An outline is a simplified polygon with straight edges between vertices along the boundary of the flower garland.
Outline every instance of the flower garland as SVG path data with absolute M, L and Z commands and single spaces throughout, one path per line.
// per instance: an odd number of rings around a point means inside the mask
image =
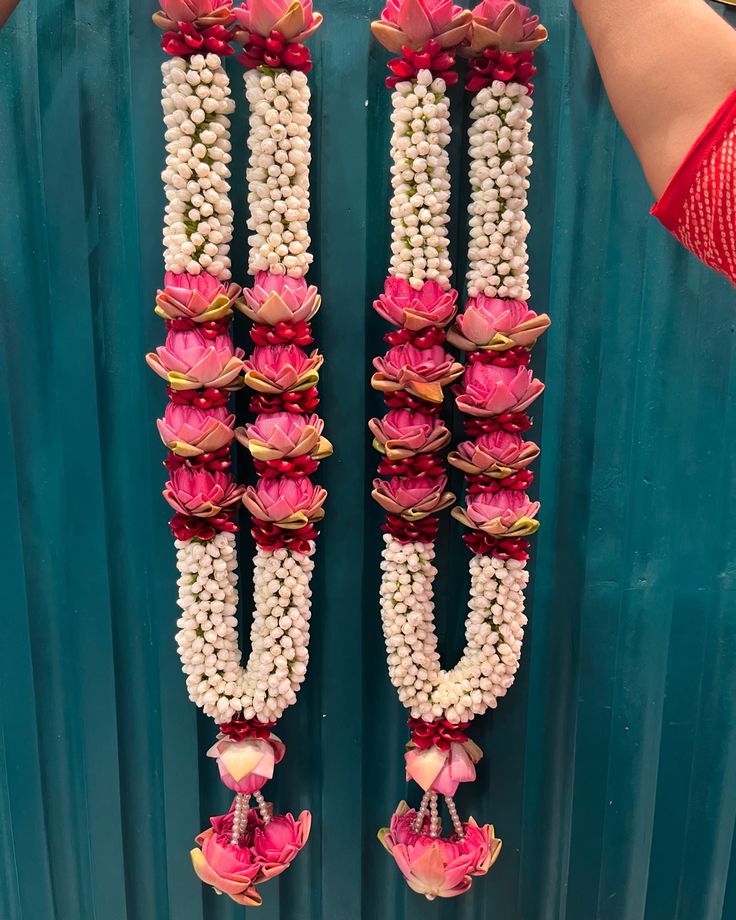
M 163 0 L 153 22 L 165 31 L 161 46 L 170 56 L 162 66 L 167 158 L 163 178 L 167 200 L 164 235 L 165 284 L 156 297 L 156 312 L 167 324 L 166 343 L 147 356 L 148 365 L 168 383 L 169 404 L 157 428 L 169 452 L 165 465 L 171 474 L 163 494 L 175 513 L 170 525 L 176 541 L 180 616 L 176 638 L 190 699 L 218 724 L 219 734 L 208 755 L 216 760 L 222 781 L 236 795 L 229 813 L 213 818 L 190 855 L 197 875 L 241 905 L 260 905 L 259 885 L 285 870 L 308 839 L 310 813 L 277 815 L 261 792 L 286 750 L 271 728 L 295 698 L 307 671 L 313 554 L 326 491 L 308 479 L 332 449 L 317 414 L 320 354 L 303 350 L 313 342 L 310 321 L 320 307 L 319 293 L 304 278 L 312 258 L 309 252 L 309 53 L 302 43 L 322 22 L 307 0 L 249 0 L 238 9 L 228 0 Z M 229 191 L 231 89 L 221 58 L 233 53 L 232 41 L 241 42 L 247 100 L 251 106 L 248 167 L 251 290 L 231 283 L 229 249 L 234 221 Z M 236 515 L 241 502 L 250 515 L 256 545 L 250 655 L 243 668 L 238 641 Z M 238 486 L 230 470 L 234 438 L 249 451 L 259 478 L 256 486 Z M 250 386 L 255 420 L 238 429 L 228 404 L 232 391 Z M 252 354 L 235 347 L 229 329 L 234 306 L 251 320 Z
M 375 360 L 372 386 L 383 394 L 389 412 L 369 423 L 381 460 L 372 495 L 387 513 L 382 559 L 381 612 L 390 678 L 410 716 L 406 772 L 425 792 L 416 811 L 402 802 L 379 838 L 393 856 L 411 888 L 430 899 L 460 895 L 491 868 L 502 847 L 491 826 L 461 820 L 453 797 L 460 783 L 474 781 L 481 751 L 465 734 L 471 720 L 494 707 L 515 680 L 527 618 L 524 612 L 528 537 L 538 529 L 538 504 L 526 495 L 539 447 L 521 436 L 532 424 L 525 411 L 544 389 L 528 368 L 532 345 L 549 324 L 549 317 L 529 310 L 526 202 L 532 148 L 529 138 L 534 49 L 546 39 L 546 30 L 518 0 L 484 0 L 471 12 L 438 0 L 388 0 L 381 19 L 371 25 L 374 35 L 390 51 L 401 55 L 389 63 L 392 98 L 392 258 L 384 291 L 373 305 L 379 314 L 398 329 L 384 336 L 390 350 Z M 461 379 L 453 388 L 458 409 L 465 414 L 467 439 L 448 455 L 449 463 L 466 473 L 466 506 L 451 513 L 471 531 L 463 538 L 472 552 L 465 650 L 452 670 L 441 669 L 434 620 L 433 587 L 437 513 L 455 503 L 439 453 L 452 438 L 440 415 L 446 386 Z M 444 88 L 458 79 L 453 69 L 458 49 L 468 59 L 467 88 L 473 95 L 469 135 L 471 196 L 466 305 L 458 317 L 447 252 L 449 105 Z M 440 794 L 445 798 L 452 831 L 444 837 L 438 803 Z M 444 349 L 445 341 L 468 354 L 465 366 Z

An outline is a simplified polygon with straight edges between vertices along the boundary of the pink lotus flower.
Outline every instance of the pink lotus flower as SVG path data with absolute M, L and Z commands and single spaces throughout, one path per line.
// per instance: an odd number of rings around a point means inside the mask
M 434 838 L 425 832 L 417 833 L 413 828 L 416 812 L 401 801 L 392 819 L 390 827 L 379 831 L 378 838 L 395 860 L 411 889 L 431 900 L 438 897 L 449 898 L 465 893 L 471 886 L 473 876 L 484 875 L 499 855 L 502 842 L 494 836 L 493 826 L 488 825 L 480 829 L 472 818 L 462 825 L 465 835 L 460 841 L 454 835 L 450 838 Z
M 237 303 L 237 308 L 255 323 L 273 326 L 281 322 L 296 323 L 302 321 L 309 321 L 317 312 L 320 306 L 321 299 L 316 286 L 309 286 L 303 277 L 298 278 L 261 271 L 256 274 L 253 289 L 243 288 L 243 300 Z
M 378 314 L 394 325 L 414 332 L 433 326 L 442 328 L 451 321 L 456 311 L 457 292 L 453 289 L 445 291 L 436 281 L 426 281 L 418 292 L 404 278 L 388 277 L 385 282 L 384 291 L 373 305 Z
M 244 363 L 246 385 L 257 391 L 271 394 L 302 391 L 316 385 L 319 380 L 319 370 L 325 359 L 315 350 L 309 357 L 298 346 L 292 345 L 258 346 Z
M 273 30 L 278 31 L 288 43 L 301 43 L 314 34 L 321 24 L 323 18 L 321 14 L 314 13 L 311 0 L 247 0 L 244 4 L 233 10 L 234 17 L 245 32 L 267 38 Z
M 311 814 L 307 811 L 303 811 L 296 820 L 291 814 L 273 816 L 268 823 L 256 829 L 254 833 L 253 852 L 258 858 L 261 866 L 260 875 L 264 880 L 276 876 L 286 869 L 306 843 L 311 829 Z
M 374 436 L 373 446 L 391 460 L 405 459 L 419 453 L 438 451 L 448 443 L 451 436 L 441 419 L 426 413 L 402 409 L 389 411 L 382 419 L 374 418 L 369 421 L 369 427 Z
M 451 515 L 465 526 L 474 529 L 480 530 L 491 536 L 498 537 L 523 537 L 535 533 L 541 524 L 535 519 L 540 507 L 539 501 L 531 501 L 528 495 L 520 491 L 503 489 L 494 493 L 484 493 L 468 496 L 466 509 L 454 508 Z
M 182 514 L 208 518 L 214 516 L 239 502 L 244 491 L 243 487 L 235 484 L 231 475 L 221 471 L 213 472 L 203 469 L 190 469 L 185 466 L 173 471 L 163 493 L 164 497 L 174 510 Z
M 218 25 L 227 26 L 233 21 L 232 10 L 232 0 L 161 0 L 161 9 L 152 17 L 155 24 L 160 28 L 166 30 L 175 30 L 179 22 L 193 23 L 202 29 Z
M 225 332 L 209 339 L 198 330 L 168 332 L 165 346 L 158 347 L 155 354 L 147 354 L 146 360 L 150 367 L 175 390 L 186 390 L 210 387 L 237 389 L 243 384 L 238 378 L 243 369 L 243 350 L 234 348 L 231 338 Z
M 472 24 L 472 13 L 453 4 L 451 0 L 388 0 L 380 18 L 382 19 L 372 22 L 371 27 L 374 37 L 391 53 L 400 53 L 403 45 L 419 51 L 431 38 L 444 49 L 452 49 L 458 46 L 468 37 Z
M 533 51 L 549 37 L 546 28 L 540 24 L 539 16 L 532 16 L 530 8 L 514 0 L 483 0 L 472 10 L 473 22 L 472 35 L 469 54 L 476 55 L 487 48 L 496 48 L 502 51 L 512 52 Z
M 479 748 L 471 742 L 464 744 L 453 742 L 446 751 L 432 745 L 426 749 L 412 747 L 405 753 L 406 773 L 407 780 L 413 780 L 425 791 L 433 791 L 444 796 L 454 796 L 460 783 L 474 781 L 476 777 L 475 764 L 482 755 Z
M 325 516 L 322 506 L 328 494 L 322 487 L 313 484 L 306 476 L 294 479 L 279 477 L 259 480 L 255 487 L 249 486 L 243 496 L 243 503 L 251 515 L 264 522 L 270 522 L 284 529 L 297 529 L 309 523 L 317 522 Z
M 371 384 L 374 389 L 384 392 L 391 392 L 402 389 L 428 402 L 441 403 L 443 398 L 442 387 L 456 379 L 463 373 L 464 368 L 448 353 L 439 345 L 424 349 L 419 349 L 409 343 L 391 348 L 384 356 L 375 358 L 373 364 L 377 371 L 371 379 Z
M 170 402 L 166 408 L 164 418 L 156 421 L 162 441 L 172 451 L 181 457 L 194 457 L 217 450 L 230 444 L 234 435 L 232 428 L 236 417 L 224 406 L 216 407 L 206 410 L 187 405 Z
M 216 759 L 221 779 L 226 786 L 234 792 L 249 795 L 262 788 L 268 780 L 273 777 L 274 766 L 282 760 L 286 749 L 282 741 L 271 732 L 267 738 L 247 737 L 239 741 L 233 741 L 223 735 L 219 736 L 217 742 L 207 751 L 207 756 Z
M 244 906 L 260 906 L 263 900 L 256 890 L 254 883 L 260 868 L 259 861 L 249 846 L 232 846 L 230 841 L 233 823 L 233 812 L 227 815 L 214 817 L 210 820 L 212 826 L 198 836 L 195 841 L 201 849 L 191 849 L 191 857 L 194 870 L 201 881 L 212 886 L 219 893 L 227 894 L 235 902 Z
M 460 411 L 473 416 L 484 417 L 496 416 L 509 412 L 522 412 L 544 391 L 544 384 L 533 377 L 533 373 L 525 367 L 503 367 L 494 365 L 474 364 L 467 368 L 462 386 L 456 389 L 456 404 Z
M 378 837 L 381 843 L 388 849 L 386 845 L 386 837 L 390 834 L 392 843 L 413 846 L 421 838 L 425 836 L 423 828 L 417 831 L 413 829 L 418 814 L 415 809 L 409 809 L 407 802 L 402 800 L 391 818 L 389 827 L 379 830 Z
M 212 818 L 210 827 L 195 839 L 200 849 L 192 849 L 191 854 L 193 866 L 199 878 L 218 892 L 226 894 L 241 906 L 260 906 L 263 901 L 255 887 L 283 872 L 307 842 L 311 826 L 311 814 L 303 810 L 296 820 L 291 814 L 271 816 L 266 824 L 256 809 L 250 809 L 247 818 L 247 828 L 238 846 L 232 846 L 233 812 Z
M 253 424 L 236 429 L 235 434 L 239 442 L 249 450 L 254 459 L 264 461 L 298 457 L 307 455 L 316 460 L 321 460 L 331 455 L 333 446 L 322 434 L 324 423 L 322 419 L 315 414 L 308 416 L 286 412 L 259 414 Z
M 439 512 L 453 503 L 456 497 L 453 493 L 444 491 L 447 484 L 447 477 L 443 476 L 435 478 L 426 476 L 412 477 L 402 477 L 396 476 L 389 480 L 374 479 L 372 497 L 389 513 L 399 515 L 408 520 L 420 520 L 431 514 Z
M 501 852 L 502 840 L 495 838 L 493 825 L 487 825 L 479 826 L 471 816 L 467 822 L 463 822 L 464 838 L 455 841 L 460 851 L 467 854 L 475 865 L 472 875 L 476 877 L 485 875 L 495 862 Z
M 199 323 L 222 319 L 230 315 L 233 302 L 240 292 L 240 286 L 233 284 L 225 285 L 206 272 L 195 275 L 184 273 L 167 272 L 165 276 L 165 287 L 157 293 L 155 313 L 165 319 L 189 319 Z
M 464 313 L 458 315 L 456 322 L 447 334 L 448 341 L 455 346 L 466 351 L 485 350 L 501 351 L 520 346 L 531 348 L 537 339 L 550 325 L 550 318 L 545 314 L 539 315 L 528 309 L 525 302 L 480 296 L 468 300 Z
M 457 450 L 448 454 L 448 462 L 464 472 L 473 475 L 482 474 L 497 478 L 504 478 L 518 471 L 526 468 L 539 456 L 540 450 L 535 443 L 523 440 L 519 435 L 500 430 L 482 435 L 475 441 L 466 441 L 459 444 Z

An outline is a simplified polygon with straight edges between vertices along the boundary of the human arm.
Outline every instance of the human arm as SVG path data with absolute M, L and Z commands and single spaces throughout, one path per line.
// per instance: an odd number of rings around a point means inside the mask
M 712 116 L 736 86 L 736 31 L 702 0 L 573 0 L 592 47 L 615 113 L 638 155 L 653 193 L 659 198 L 673 175 Z

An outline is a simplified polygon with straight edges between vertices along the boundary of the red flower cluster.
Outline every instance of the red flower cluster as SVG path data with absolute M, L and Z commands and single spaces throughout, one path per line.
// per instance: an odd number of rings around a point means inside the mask
M 440 345 L 444 344 L 446 337 L 445 329 L 435 326 L 416 331 L 405 328 L 394 330 L 385 334 L 383 338 L 386 343 L 392 346 L 396 346 L 409 343 L 413 344 L 417 348 L 430 348 L 435 345 Z
M 479 555 L 494 556 L 503 560 L 513 559 L 524 562 L 528 560 L 529 556 L 528 551 L 530 547 L 530 541 L 519 538 L 496 538 L 479 531 L 471 531 L 463 536 L 463 540 L 473 553 Z
M 525 51 L 514 53 L 487 47 L 480 55 L 469 60 L 466 78 L 466 90 L 472 93 L 476 93 L 496 80 L 507 82 L 514 82 L 524 85 L 531 95 L 535 86 L 529 82 L 537 72 L 533 63 L 534 51 Z
M 304 347 L 314 342 L 312 335 L 310 323 L 306 321 L 300 321 L 295 323 L 279 322 L 272 326 L 261 324 L 254 324 L 250 329 L 250 339 L 258 346 L 285 344 L 292 344 Z
M 397 390 L 393 392 L 388 392 L 384 394 L 384 402 L 389 409 L 409 409 L 435 415 L 440 413 L 441 409 L 440 405 L 428 403 L 410 394 L 404 390 Z
M 171 387 L 167 387 L 167 395 L 172 402 L 182 405 L 189 405 L 199 409 L 209 409 L 227 405 L 231 395 L 227 390 L 212 387 L 198 390 L 194 389 L 190 390 L 175 390 Z
M 231 721 L 219 725 L 220 732 L 225 735 L 231 740 L 235 742 L 239 742 L 247 738 L 266 739 L 270 738 L 271 730 L 275 725 L 275 722 L 264 723 L 254 719 L 246 719 L 241 715 Z
M 387 514 L 385 523 L 381 527 L 382 532 L 389 533 L 401 543 L 409 543 L 417 541 L 430 543 L 436 540 L 439 527 L 439 519 L 435 516 L 430 516 L 417 521 L 408 521 L 397 515 Z
M 528 366 L 531 359 L 531 352 L 526 348 L 522 346 L 518 346 L 505 351 L 496 351 L 492 350 L 472 352 L 468 353 L 468 364 L 491 364 L 496 366 L 509 367 Z
M 386 78 L 386 86 L 392 90 L 399 82 L 411 79 L 417 75 L 420 70 L 428 70 L 436 77 L 442 78 L 448 86 L 454 85 L 458 80 L 458 75 L 453 69 L 455 65 L 455 55 L 450 51 L 442 48 L 437 41 L 429 39 L 420 50 L 415 50 L 403 45 L 401 49 L 402 56 L 390 60 L 387 66 L 392 72 L 392 76 Z
M 274 478 L 280 476 L 285 476 L 289 478 L 297 478 L 310 475 L 316 471 L 320 462 L 307 455 L 303 455 L 298 457 L 264 461 L 254 460 L 254 466 L 258 475 L 263 478 Z
M 228 322 L 220 320 L 211 320 L 206 322 L 198 323 L 194 319 L 186 318 L 178 318 L 166 321 L 167 331 L 171 330 L 179 332 L 197 330 L 204 337 L 208 339 L 213 339 L 222 334 L 228 332 Z
M 233 40 L 233 30 L 219 24 L 214 25 L 200 30 L 193 22 L 178 22 L 176 31 L 168 31 L 164 33 L 161 43 L 162 50 L 171 55 L 186 57 L 196 54 L 205 54 L 210 52 L 223 56 L 233 55 L 233 50 L 229 43 Z
M 260 393 L 251 397 L 249 404 L 250 411 L 256 413 L 263 413 L 288 412 L 304 414 L 312 412 L 319 404 L 318 392 L 316 386 L 300 392 L 291 392 L 276 394 L 264 394 Z
M 170 521 L 170 525 L 173 535 L 179 540 L 197 539 L 203 541 L 210 541 L 220 532 L 236 533 L 239 529 L 234 520 L 235 512 L 228 510 L 208 518 L 202 518 L 177 512 Z
M 237 57 L 246 69 L 254 69 L 264 66 L 272 68 L 285 68 L 289 70 L 297 70 L 307 74 L 312 68 L 312 63 L 310 53 L 306 46 L 299 43 L 289 43 L 279 31 L 273 30 L 266 39 L 254 32 L 250 32 L 242 54 Z
M 411 456 L 400 460 L 390 460 L 384 457 L 379 464 L 378 469 L 379 474 L 383 476 L 424 476 L 435 477 L 443 475 L 445 468 L 443 462 L 435 455 L 429 452 Z
M 467 492 L 470 494 L 493 493 L 503 490 L 524 491 L 531 485 L 534 479 L 534 473 L 526 468 L 504 478 L 496 479 L 481 475 L 467 475 L 466 480 L 468 484 Z
M 213 471 L 223 471 L 229 469 L 232 463 L 229 446 L 225 446 L 215 451 L 207 452 L 201 454 L 197 456 L 186 459 L 170 451 L 163 465 L 169 470 L 172 471 L 179 469 L 188 465 L 197 468 L 204 468 Z
M 411 732 L 411 741 L 422 750 L 426 750 L 433 746 L 443 751 L 448 751 L 452 743 L 464 744 L 469 740 L 466 732 L 469 722 L 453 724 L 442 718 L 433 722 L 427 722 L 420 719 L 409 718 L 407 724 Z
M 483 434 L 489 434 L 501 430 L 511 433 L 519 433 L 529 430 L 532 426 L 532 421 L 526 412 L 508 412 L 495 417 L 483 418 L 475 417 L 466 419 L 464 423 L 466 433 L 471 437 L 477 437 Z
M 300 553 L 305 554 L 310 551 L 310 543 L 316 539 L 319 534 L 318 529 L 312 524 L 307 524 L 299 528 L 291 530 L 286 530 L 278 527 L 274 524 L 251 517 L 252 526 L 251 534 L 260 548 L 273 550 L 281 548 L 285 548 Z

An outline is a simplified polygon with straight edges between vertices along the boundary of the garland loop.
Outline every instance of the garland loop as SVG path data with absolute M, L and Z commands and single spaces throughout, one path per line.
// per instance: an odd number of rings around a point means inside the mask
M 431 0 L 388 0 L 380 20 L 371 24 L 375 37 L 393 54 L 387 86 L 392 89 L 392 240 L 389 276 L 373 308 L 397 329 L 383 336 L 390 350 L 374 361 L 373 387 L 382 393 L 388 412 L 369 423 L 381 460 L 372 494 L 386 512 L 380 600 L 389 676 L 410 716 L 411 739 L 405 755 L 406 775 L 424 790 L 416 811 L 402 802 L 379 838 L 395 860 L 411 888 L 429 898 L 458 896 L 491 867 L 502 847 L 491 826 L 461 820 L 453 797 L 460 785 L 474 780 L 481 751 L 465 734 L 471 720 L 494 707 L 512 684 L 519 664 L 526 617 L 523 606 L 530 535 L 538 529 L 538 504 L 525 493 L 534 479 L 528 467 L 539 454 L 538 446 L 520 437 L 532 424 L 527 410 L 544 388 L 528 367 L 534 343 L 549 325 L 549 317 L 529 309 L 526 202 L 531 163 L 530 120 L 534 49 L 546 39 L 546 30 L 518 0 L 484 0 L 470 12 Z M 446 390 L 451 387 L 469 439 L 449 455 L 449 461 L 466 475 L 465 506 L 451 512 L 468 530 L 462 538 L 472 553 L 465 649 L 455 667 L 441 668 L 434 618 L 435 543 L 441 511 L 454 503 L 440 453 L 451 437 L 440 417 Z M 466 89 L 473 94 L 469 135 L 471 199 L 466 304 L 456 316 L 458 293 L 452 288 L 447 233 L 450 188 L 447 149 L 450 139 L 448 86 L 456 82 L 455 59 L 458 53 L 469 59 Z M 444 796 L 452 832 L 443 837 L 438 796 Z M 467 354 L 464 366 L 446 349 L 449 345 Z
M 293 704 L 307 671 L 313 558 L 326 492 L 308 479 L 332 450 L 315 409 L 321 356 L 302 351 L 313 341 L 309 322 L 320 306 L 319 293 L 304 278 L 312 259 L 309 249 L 309 89 L 305 75 L 312 65 L 303 42 L 322 22 L 307 0 L 251 0 L 235 9 L 230 0 L 163 0 L 153 22 L 164 31 L 163 106 L 166 136 L 165 280 L 156 300 L 156 312 L 166 321 L 166 342 L 146 357 L 149 365 L 166 382 L 169 404 L 157 427 L 169 452 L 164 464 L 171 475 L 163 494 L 175 513 L 170 523 L 177 551 L 179 620 L 176 639 L 190 699 L 217 723 L 220 733 L 207 754 L 215 760 L 223 783 L 235 796 L 229 813 L 213 818 L 190 855 L 201 880 L 245 907 L 261 904 L 259 885 L 284 871 L 308 840 L 310 813 L 278 815 L 260 792 L 285 754 L 285 745 L 272 731 L 285 709 Z M 231 89 L 221 58 L 233 53 L 232 41 L 244 43 L 245 93 L 251 106 L 248 181 L 250 268 L 254 286 L 243 291 L 230 281 L 229 248 L 234 220 L 229 191 Z M 249 513 L 255 545 L 250 656 L 242 663 L 238 635 L 237 515 L 241 502 Z M 256 486 L 239 486 L 230 471 L 235 439 L 249 451 L 259 478 Z M 236 430 L 230 404 L 232 393 L 246 386 L 254 391 L 249 408 L 258 415 L 252 423 Z M 235 346 L 229 329 L 235 308 L 251 320 L 252 355 Z

